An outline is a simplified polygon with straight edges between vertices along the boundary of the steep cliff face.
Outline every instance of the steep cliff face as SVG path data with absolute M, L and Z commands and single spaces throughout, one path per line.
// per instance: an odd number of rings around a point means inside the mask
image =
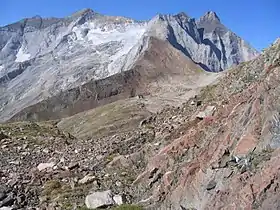
M 58 94 L 62 91 L 76 87 L 93 80 L 103 79 L 118 73 L 129 70 L 135 66 L 138 60 L 148 48 L 149 39 L 153 37 L 169 43 L 205 70 L 217 72 L 255 57 L 258 53 L 240 38 L 223 26 L 215 13 L 210 12 L 198 20 L 193 19 L 182 13 L 175 15 L 158 15 L 151 20 L 142 22 L 122 17 L 112 17 L 99 14 L 87 9 L 64 18 L 52 18 L 44 19 L 37 16 L 0 28 L 0 105 L 1 120 L 5 120 L 24 108 Z

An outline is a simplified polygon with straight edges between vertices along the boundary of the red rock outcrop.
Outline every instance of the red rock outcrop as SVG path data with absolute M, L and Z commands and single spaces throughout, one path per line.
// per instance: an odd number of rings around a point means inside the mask
M 155 209 L 233 209 L 280 209 L 279 195 L 280 157 L 280 116 L 279 112 L 280 97 L 280 65 L 277 60 L 280 56 L 280 43 L 277 43 L 267 52 L 254 61 L 247 63 L 236 69 L 230 70 L 218 84 L 201 93 L 204 103 L 211 106 L 215 102 L 216 110 L 213 115 L 198 121 L 194 121 L 195 112 L 188 118 L 189 123 L 183 135 L 176 139 L 173 139 L 149 160 L 146 170 L 138 177 L 137 182 L 143 184 L 153 181 L 151 186 L 154 190 L 153 198 L 156 202 L 163 201 L 163 204 L 155 204 Z M 271 57 L 271 64 L 266 69 L 265 57 Z

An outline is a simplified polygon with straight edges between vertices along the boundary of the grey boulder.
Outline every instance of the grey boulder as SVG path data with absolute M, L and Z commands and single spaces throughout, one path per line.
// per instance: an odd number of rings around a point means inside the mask
M 111 191 L 112 190 L 106 190 L 108 191 L 96 192 L 92 193 L 86 196 L 85 203 L 87 208 L 92 209 L 94 209 L 102 207 L 107 207 L 115 204 L 115 201 L 113 199 L 113 195 Z

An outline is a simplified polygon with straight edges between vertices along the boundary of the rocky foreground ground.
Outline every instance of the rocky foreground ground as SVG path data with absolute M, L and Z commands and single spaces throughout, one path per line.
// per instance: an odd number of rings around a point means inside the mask
M 90 116 L 94 113 L 88 112 L 59 121 L 39 122 L 20 122 L 0 125 L 0 209 L 90 209 L 95 207 L 125 209 L 272 209 L 280 208 L 279 196 L 280 144 L 280 85 L 280 40 L 255 60 L 244 63 L 228 72 L 217 84 L 203 88 L 199 94 L 177 107 L 168 106 L 158 113 L 150 113 L 145 108 L 144 99 L 133 99 L 133 108 L 126 112 L 122 110 L 123 121 L 104 121 L 97 132 L 90 133 L 90 125 L 95 124 Z M 123 100 L 124 107 L 129 102 Z M 121 110 L 120 101 L 117 107 Z

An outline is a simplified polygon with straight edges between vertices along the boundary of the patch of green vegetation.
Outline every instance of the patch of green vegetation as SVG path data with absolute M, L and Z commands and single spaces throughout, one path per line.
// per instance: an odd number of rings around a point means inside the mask
M 155 127 L 151 124 L 145 124 L 145 128 L 153 130 L 154 128 Z
M 73 189 L 69 188 L 71 187 L 66 188 L 60 192 L 61 194 L 60 196 L 61 200 L 74 200 L 75 198 L 79 198 L 84 199 L 84 197 L 88 192 L 91 188 L 91 185 L 83 185 L 81 186 L 77 186 Z
M 125 204 L 121 205 L 117 207 L 113 208 L 113 210 L 143 210 L 143 207 L 139 206 L 140 205 L 128 204 Z
M 250 83 L 254 81 L 255 80 L 255 76 L 249 73 L 245 75 L 242 79 L 243 83 L 246 83 L 244 84 L 249 83 Z
M 78 207 L 77 210 L 90 210 L 90 209 L 84 206 L 82 207 Z
M 212 84 L 214 85 L 209 85 L 205 87 L 201 90 L 201 99 L 208 101 L 215 98 L 216 96 L 216 89 L 218 85 L 216 84 Z
M 72 210 L 73 209 L 73 205 L 69 202 L 65 202 L 64 204 L 63 202 L 62 209 L 65 210 Z
M 68 210 L 72 210 L 73 208 L 73 204 L 75 203 L 79 204 L 83 204 L 85 196 L 89 191 L 92 187 L 90 184 L 86 185 L 78 186 L 71 188 L 70 185 L 64 184 L 64 185 L 58 181 L 56 180 L 49 180 L 51 181 L 47 181 L 44 185 L 44 188 L 41 194 L 42 197 L 45 197 L 47 202 L 55 200 L 60 206 L 63 206 L 63 209 Z M 81 209 L 84 207 L 80 207 Z
M 52 194 L 56 194 L 58 190 L 59 191 L 60 190 L 62 186 L 60 182 L 56 180 L 49 180 L 51 181 L 47 181 L 44 185 L 42 195 L 47 196 L 51 196 Z
M 270 160 L 271 158 L 271 154 L 272 156 L 273 149 L 269 148 L 265 149 L 260 152 L 259 152 L 252 154 L 252 163 L 253 169 L 258 169 L 261 164 L 262 163 Z
M 10 136 L 18 138 L 25 138 L 32 139 L 32 137 L 37 138 L 35 137 L 42 136 L 49 137 L 58 135 L 58 129 L 54 128 L 53 125 L 46 123 L 23 122 L 18 122 L 14 123 L 0 124 L 0 130 L 4 131 L 4 133 L 8 134 L 9 132 Z
M 113 161 L 113 159 L 118 155 L 116 154 L 111 154 L 106 157 L 107 162 L 109 162 Z

